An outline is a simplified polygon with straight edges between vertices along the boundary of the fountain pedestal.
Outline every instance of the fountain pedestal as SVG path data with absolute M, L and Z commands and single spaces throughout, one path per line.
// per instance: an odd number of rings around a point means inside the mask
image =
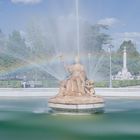
M 80 64 L 78 59 L 77 58 L 75 64 L 72 65 L 67 67 L 67 69 L 70 74 L 68 78 L 66 80 L 62 81 L 60 86 L 59 93 L 54 97 L 50 99 L 49 100 L 49 107 L 56 113 L 60 113 L 67 114 L 72 113 L 81 114 L 86 113 L 90 114 L 100 112 L 102 112 L 104 108 L 104 101 L 102 97 L 98 96 L 95 95 L 94 84 L 94 82 L 88 79 L 85 72 L 84 67 L 84 66 Z
M 55 97 L 50 99 L 49 102 L 49 107 L 52 108 L 55 113 L 64 114 L 91 114 L 101 112 L 103 112 L 104 108 L 104 99 L 103 101 L 102 97 L 96 96 L 87 96 L 77 97 L 66 96 L 62 97 Z

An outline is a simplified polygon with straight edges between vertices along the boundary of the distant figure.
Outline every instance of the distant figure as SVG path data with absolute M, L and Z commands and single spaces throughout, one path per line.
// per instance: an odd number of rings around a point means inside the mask
M 23 81 L 22 83 L 22 87 L 25 88 L 26 88 L 26 81 Z

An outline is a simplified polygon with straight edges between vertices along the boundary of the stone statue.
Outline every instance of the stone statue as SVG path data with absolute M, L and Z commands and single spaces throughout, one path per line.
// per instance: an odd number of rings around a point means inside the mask
M 75 62 L 73 65 L 67 66 L 65 67 L 69 74 L 69 76 L 64 80 L 60 82 L 60 84 L 59 93 L 55 96 L 49 99 L 48 104 L 49 102 L 49 107 L 56 113 L 62 113 L 66 114 L 73 113 L 86 113 L 84 112 L 90 113 L 94 113 L 102 111 L 104 107 L 104 101 L 102 97 L 95 95 L 94 84 L 94 82 L 88 79 L 86 75 L 86 73 L 84 67 L 80 62 L 78 56 L 75 60 Z
M 84 71 L 84 66 L 79 62 L 79 58 L 77 57 L 75 60 L 75 64 L 71 65 L 67 67 L 66 68 L 70 74 L 68 78 L 66 80 L 62 81 L 61 80 L 59 92 L 57 96 L 87 96 L 85 95 L 93 96 L 95 92 L 94 89 L 94 85 L 93 81 L 88 80 L 86 74 L 85 69 Z
M 86 80 L 85 89 L 85 93 L 86 91 L 87 95 L 91 96 L 95 94 L 94 86 L 94 82 L 90 80 Z

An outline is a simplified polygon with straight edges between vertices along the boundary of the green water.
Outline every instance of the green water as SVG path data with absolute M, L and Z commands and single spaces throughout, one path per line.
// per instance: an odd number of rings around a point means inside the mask
M 47 98 L 13 98 L 11 99 L 5 98 L 0 99 L 0 140 L 113 140 L 140 140 L 140 100 L 124 99 L 106 99 L 106 105 L 104 114 L 99 114 L 83 116 L 73 116 L 53 115 L 48 113 L 47 102 Z

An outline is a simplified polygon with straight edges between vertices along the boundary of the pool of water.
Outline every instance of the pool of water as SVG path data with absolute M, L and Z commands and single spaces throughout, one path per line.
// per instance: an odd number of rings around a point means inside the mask
M 48 113 L 49 110 L 47 106 L 47 98 L 26 98 L 1 98 L 0 101 L 0 140 L 94 140 L 101 140 L 105 139 L 116 140 L 131 140 L 135 139 L 140 140 L 140 99 L 131 99 L 111 98 L 105 99 L 105 111 L 103 114 L 99 114 L 79 116 L 74 116 L 56 115 Z

